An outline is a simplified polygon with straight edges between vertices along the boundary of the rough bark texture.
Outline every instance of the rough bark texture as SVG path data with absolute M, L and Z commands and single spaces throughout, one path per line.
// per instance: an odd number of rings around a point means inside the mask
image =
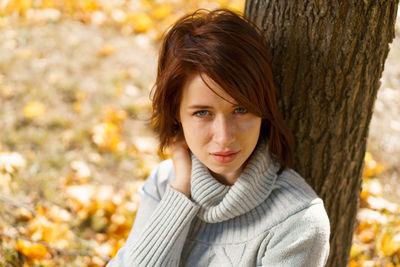
M 271 62 L 280 96 L 279 103 L 283 114 L 296 139 L 296 161 L 295 168 L 311 185 L 324 200 L 331 223 L 331 251 L 327 266 L 346 266 L 350 250 L 361 188 L 363 161 L 370 120 L 372 115 L 373 107 L 380 84 L 380 79 L 389 49 L 388 45 L 394 37 L 394 26 L 398 4 L 397 0 L 330 1 L 314 0 L 246 0 L 245 14 L 258 24 L 265 32 L 270 48 Z

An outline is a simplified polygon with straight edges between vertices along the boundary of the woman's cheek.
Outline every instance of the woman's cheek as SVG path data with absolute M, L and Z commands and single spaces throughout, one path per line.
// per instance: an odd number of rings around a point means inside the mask
M 192 130 L 192 136 L 197 139 L 199 143 L 204 143 L 204 139 L 205 140 L 209 137 L 211 133 L 209 129 L 209 126 L 205 123 L 197 123 L 193 125 Z
M 196 121 L 192 121 L 183 126 L 185 127 L 184 128 L 185 138 L 189 146 L 198 146 L 203 145 L 205 141 L 209 136 L 208 126 L 206 124 Z
M 249 118 L 242 121 L 240 123 L 238 129 L 239 127 L 239 132 L 243 134 L 246 134 L 254 132 L 254 133 L 258 133 L 261 127 L 261 118 L 255 117 L 253 118 Z

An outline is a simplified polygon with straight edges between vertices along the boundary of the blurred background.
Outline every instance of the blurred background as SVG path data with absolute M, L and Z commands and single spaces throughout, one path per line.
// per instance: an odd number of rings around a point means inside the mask
M 148 124 L 151 108 L 149 93 L 155 78 L 158 50 L 163 32 L 180 16 L 196 9 L 224 7 L 243 12 L 244 0 L 197 1 L 177 0 L 0 0 L 0 266 L 104 266 L 124 243 L 134 220 L 139 201 L 137 189 L 160 159 L 157 153 L 157 141 Z M 400 266 L 400 39 L 400 17 L 397 18 L 396 36 L 386 63 L 371 125 L 365 164 L 363 188 L 357 226 L 349 261 L 349 266 Z

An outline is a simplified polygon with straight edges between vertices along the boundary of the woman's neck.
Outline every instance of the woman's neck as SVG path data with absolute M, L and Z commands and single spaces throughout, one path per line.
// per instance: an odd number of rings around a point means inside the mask
M 242 171 L 242 168 L 241 168 L 235 172 L 230 173 L 226 174 L 219 174 L 209 170 L 211 174 L 216 180 L 222 184 L 226 185 L 231 186 L 236 182 L 240 175 Z

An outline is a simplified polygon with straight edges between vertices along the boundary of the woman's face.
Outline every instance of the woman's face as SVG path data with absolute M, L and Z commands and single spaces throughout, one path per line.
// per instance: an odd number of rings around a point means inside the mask
M 257 143 L 259 137 L 261 124 L 261 118 L 253 114 L 248 113 L 246 109 L 242 107 L 216 83 L 206 75 L 201 75 L 204 79 L 217 94 L 214 93 L 203 81 L 199 73 L 189 77 L 183 88 L 183 93 L 180 105 L 179 118 L 182 125 L 184 135 L 187 145 L 195 156 L 210 170 L 214 177 L 221 182 L 227 184 L 233 184 L 239 176 L 243 168 L 246 161 L 252 153 Z M 228 99 L 230 103 L 222 98 Z

